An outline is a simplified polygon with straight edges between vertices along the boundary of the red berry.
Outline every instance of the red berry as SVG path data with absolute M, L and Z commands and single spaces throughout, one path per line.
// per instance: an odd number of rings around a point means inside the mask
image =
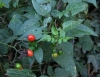
M 27 55 L 28 57 L 32 57 L 34 54 L 32 50 L 28 49 L 27 51 Z
M 32 42 L 36 39 L 34 35 L 33 34 L 29 34 L 28 37 L 28 41 Z

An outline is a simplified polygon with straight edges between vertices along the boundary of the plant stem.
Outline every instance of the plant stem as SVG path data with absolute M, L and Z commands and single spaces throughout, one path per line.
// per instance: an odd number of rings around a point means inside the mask
M 11 62 L 12 64 L 15 60 L 16 59 L 18 50 L 13 46 L 7 44 L 0 41 L 0 44 L 2 44 L 9 47 L 14 49 L 16 52 L 15 51 L 15 56 L 12 62 Z
M 41 63 L 39 66 L 41 75 L 42 75 Z
M 17 49 L 16 48 L 12 46 L 7 44 L 0 41 L 0 44 L 2 44 L 14 49 L 17 51 Z
M 57 10 L 59 10 L 62 5 L 61 0 L 59 0 L 57 4 Z

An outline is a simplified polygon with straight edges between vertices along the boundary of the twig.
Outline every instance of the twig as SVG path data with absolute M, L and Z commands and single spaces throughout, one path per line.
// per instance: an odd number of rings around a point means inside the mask
M 59 0 L 57 4 L 57 10 L 59 10 L 62 5 L 61 0 Z
M 16 51 L 15 56 L 12 62 L 11 62 L 12 64 L 15 60 L 16 59 L 18 50 L 13 46 L 6 44 L 0 41 L 0 44 L 2 44 L 14 49 Z
M 14 49 L 17 51 L 18 50 L 14 47 L 10 45 L 4 43 L 0 41 L 0 44 L 2 44 Z
M 42 72 L 41 65 L 40 63 L 39 67 L 41 75 L 42 75 Z
M 88 75 L 90 75 L 90 64 L 88 64 Z

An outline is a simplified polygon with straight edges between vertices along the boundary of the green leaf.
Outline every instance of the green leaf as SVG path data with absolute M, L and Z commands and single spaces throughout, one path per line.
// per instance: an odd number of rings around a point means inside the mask
M 8 52 L 8 45 L 6 44 L 11 43 L 12 43 L 15 38 L 14 36 L 9 36 L 9 32 L 5 29 L 0 29 L 0 51 L 1 49 L 0 54 L 7 54 Z
M 11 0 L 1 0 L 4 4 L 6 8 L 9 8 L 9 4 Z
M 82 25 L 76 28 L 77 30 L 81 30 L 81 31 L 85 32 L 86 35 L 91 35 L 98 36 L 95 32 L 88 27 L 82 24 Z
M 28 58 L 27 57 L 23 57 L 20 61 L 23 68 L 30 68 L 26 65 L 29 65 Z
M 77 27 L 71 31 L 72 35 L 77 37 L 81 37 L 85 35 L 89 35 L 98 36 L 95 32 L 88 27 L 82 24 L 82 25 Z
M 20 14 L 23 15 L 24 15 L 28 13 L 30 13 L 34 15 L 37 15 L 35 11 L 32 6 L 23 6 L 25 7 L 20 7 L 17 11 L 17 12 L 22 13 L 24 13 L 24 14 Z M 33 19 L 35 20 L 34 17 Z M 27 12 L 25 13 L 23 12 Z M 30 2 L 31 4 L 31 1 Z M 30 5 L 30 4 L 29 3 L 29 5 Z M 32 18 L 32 17 L 31 16 L 31 18 Z
M 39 29 L 40 24 L 39 23 L 36 19 L 28 19 L 30 20 L 26 20 L 23 25 L 20 26 L 22 27 L 20 27 L 18 32 L 17 35 L 21 35 L 24 34 L 29 31 L 35 31 L 38 27 Z
M 1 49 L 0 54 L 4 54 L 3 55 L 8 53 L 8 49 L 7 45 L 1 44 L 1 41 L 0 44 L 0 51 Z
M 0 34 L 3 39 L 0 40 L 2 40 L 8 38 L 9 38 L 9 32 L 5 29 L 0 29 Z
M 36 60 L 37 60 L 40 65 L 43 59 L 43 51 L 40 47 L 38 50 L 34 51 L 34 55 Z
M 13 69 L 7 69 L 6 72 L 7 70 L 7 75 L 10 77 L 36 77 L 36 75 L 35 74 L 31 74 L 33 73 L 29 70 L 25 69 L 21 70 Z
M 76 2 L 68 4 L 68 6 L 67 6 L 65 11 L 63 11 L 64 15 L 67 17 L 69 17 L 68 13 L 69 14 L 71 11 L 72 16 L 77 14 L 87 9 L 88 5 L 86 3 L 82 2 Z
M 53 72 L 53 70 L 51 66 L 48 66 L 47 70 L 47 74 L 50 76 L 52 76 Z
M 82 62 L 79 62 L 75 61 L 76 67 L 78 72 L 82 71 L 83 66 L 84 67 Z
M 98 71 L 100 63 L 99 62 L 100 58 L 100 54 L 96 54 L 98 55 L 88 55 L 88 63 L 92 63 L 94 67 L 94 71 Z
M 82 0 L 61 0 L 65 3 L 66 3 L 69 2 L 67 3 L 78 2 L 82 2 Z
M 98 7 L 97 6 L 96 0 L 82 0 L 90 3 L 91 3 L 96 6 L 94 7 Z
M 93 46 L 93 42 L 91 38 L 89 37 L 91 36 L 82 36 L 84 37 L 80 37 L 79 40 L 80 44 L 82 45 L 82 49 L 86 51 L 88 51 L 92 50 Z
M 40 15 L 34 13 L 34 10 L 32 8 L 27 8 L 30 9 L 29 11 L 27 10 L 26 11 L 28 11 L 29 13 L 24 14 L 25 17 L 27 17 L 28 19 L 31 19 L 34 20 L 33 22 L 36 21 L 42 20 Z M 31 10 L 31 11 L 30 10 Z M 33 10 L 33 11 L 32 10 Z
M 21 20 L 20 19 L 20 15 L 18 14 L 14 14 L 11 20 L 10 21 L 9 25 L 8 26 L 12 31 L 13 29 L 13 33 L 16 35 L 21 25 L 23 24 Z
M 36 29 L 34 30 L 35 29 L 31 30 L 30 28 L 27 32 L 23 33 L 23 35 L 16 40 L 23 40 L 28 41 L 27 38 L 27 37 L 29 34 L 33 34 L 36 38 L 36 40 L 40 39 L 42 36 L 42 32 L 41 28 Z
M 67 20 L 69 21 L 64 21 L 62 25 L 63 29 L 67 31 L 73 29 L 78 26 L 81 25 L 82 21 L 82 20 L 75 21 L 71 20 Z
M 65 37 L 66 33 L 64 30 L 61 30 L 60 33 L 60 37 Z
M 58 43 L 61 44 L 63 40 L 62 39 L 61 37 L 59 40 L 58 38 Z
M 67 42 L 69 40 L 73 38 L 74 37 L 70 37 L 66 36 L 66 37 L 61 39 L 63 39 L 63 42 Z
M 40 4 L 49 3 L 51 1 L 49 0 L 36 0 L 36 2 Z
M 57 68 L 53 71 L 55 72 L 54 76 L 59 77 L 59 76 L 62 77 L 70 77 L 71 75 L 69 74 L 71 73 L 62 68 Z
M 9 32 L 5 29 L 0 29 L 0 51 L 1 49 L 0 54 L 4 54 L 3 55 L 8 53 L 8 45 L 6 44 L 11 43 L 14 41 L 15 37 L 13 36 L 9 36 Z
M 56 57 L 58 58 L 54 58 L 54 59 L 58 64 L 62 66 L 62 68 L 65 68 L 65 70 L 70 72 L 72 76 L 72 77 L 76 77 L 77 75 L 76 68 L 73 57 L 73 45 L 72 47 L 71 43 L 67 43 L 69 42 L 65 43 L 60 44 L 60 45 L 62 48 L 64 54 L 61 54 L 63 55 Z
M 3 8 L 5 6 L 4 2 L 0 1 L 0 8 Z
M 54 9 L 56 5 L 56 1 L 54 0 L 50 0 L 51 9 Z
M 85 64 L 81 61 L 82 62 L 76 62 L 78 61 L 75 62 L 77 69 L 77 71 L 80 72 L 81 76 L 84 77 L 88 77 L 88 70 L 87 65 L 83 65 Z
M 49 18 L 45 18 L 43 21 L 43 26 L 41 27 L 46 28 L 47 28 L 49 22 L 50 23 L 52 21 L 52 17 L 47 17 Z
M 100 77 L 100 74 L 97 74 L 96 77 Z
M 53 43 L 47 42 L 43 42 L 41 46 L 42 49 L 44 53 L 43 60 L 47 62 L 51 61 L 52 57 L 51 55 L 52 53 L 52 48 L 51 44 Z
M 30 58 L 30 56 L 28 59 L 30 66 L 31 69 L 35 61 L 35 58 L 33 57 Z
M 2 40 L 2 42 L 8 44 L 6 43 L 11 43 L 17 38 L 14 36 L 9 36 L 9 37 Z
M 0 35 L 0 41 L 4 39 L 3 36 Z
M 87 67 L 83 67 L 82 70 L 83 71 L 80 71 L 81 76 L 86 77 L 88 77 L 88 71 Z
M 59 17 L 60 11 L 56 10 L 52 10 L 51 13 L 52 16 L 55 17 Z
M 51 36 L 49 35 L 43 35 L 42 38 L 37 42 L 44 41 L 50 42 L 51 40 Z
M 32 0 L 32 3 L 34 8 L 38 14 L 44 16 L 48 15 L 51 10 L 51 5 L 49 3 L 45 4 L 40 4 L 38 3 L 34 0 Z
M 42 76 L 38 76 L 41 77 L 49 77 L 45 75 L 40 75 Z
M 19 2 L 19 0 L 14 0 L 13 3 L 13 7 L 17 7 Z
M 58 30 L 53 26 L 52 25 L 51 32 L 53 35 L 58 35 Z
M 3 67 L 4 67 L 4 70 L 8 69 L 10 65 L 9 62 L 6 62 Z
M 36 48 L 33 46 L 29 46 L 30 51 L 31 50 L 34 50 Z

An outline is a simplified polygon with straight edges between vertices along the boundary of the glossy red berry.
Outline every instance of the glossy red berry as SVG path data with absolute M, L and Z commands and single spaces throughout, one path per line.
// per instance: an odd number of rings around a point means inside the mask
M 34 54 L 34 52 L 32 50 L 28 49 L 27 51 L 27 55 L 28 57 L 32 57 Z
M 33 34 L 29 34 L 27 40 L 28 38 L 28 41 L 32 42 L 36 39 L 34 35 Z

